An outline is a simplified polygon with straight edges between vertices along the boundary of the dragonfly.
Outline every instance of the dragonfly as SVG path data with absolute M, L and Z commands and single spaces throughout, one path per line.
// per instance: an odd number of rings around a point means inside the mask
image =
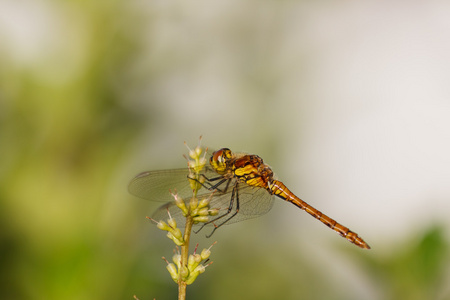
M 200 172 L 200 176 L 205 179 L 197 195 L 198 198 L 211 197 L 210 207 L 219 208 L 220 213 L 209 221 L 201 225 L 199 231 L 204 227 L 209 225 L 213 227 L 210 237 L 219 227 L 225 224 L 229 224 L 260 216 L 268 212 L 273 206 L 274 198 L 278 197 L 294 205 L 312 216 L 358 247 L 365 249 L 370 249 L 369 245 L 357 234 L 302 200 L 289 190 L 281 181 L 274 179 L 274 174 L 271 168 L 258 155 L 232 152 L 229 148 L 223 148 L 212 153 L 208 165 Z M 168 170 L 150 171 L 138 174 L 129 184 L 129 192 L 138 197 L 149 200 L 167 202 L 158 209 L 152 217 L 157 220 L 162 219 L 169 213 L 178 221 L 183 217 L 181 210 L 177 209 L 169 190 L 176 190 L 181 197 L 192 197 L 192 191 L 187 180 L 189 178 L 193 179 L 189 168 Z

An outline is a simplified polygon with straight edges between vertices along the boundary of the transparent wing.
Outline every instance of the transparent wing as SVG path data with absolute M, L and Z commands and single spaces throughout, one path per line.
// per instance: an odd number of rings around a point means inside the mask
M 179 196 L 183 198 L 190 197 L 192 196 L 192 191 L 188 180 L 189 170 L 187 167 L 182 169 L 163 170 L 155 171 L 149 171 L 138 174 L 129 184 L 128 189 L 131 194 L 147 200 L 163 202 L 173 201 L 173 198 L 169 192 L 170 191 L 174 192 L 176 190 Z M 207 167 L 200 173 L 209 178 L 213 178 L 219 176 L 216 172 L 209 167 Z M 208 192 L 207 188 L 202 188 L 198 193 L 200 194 Z
M 267 213 L 272 208 L 274 197 L 269 192 L 262 188 L 253 187 L 241 183 L 238 188 L 239 192 L 239 211 L 235 216 L 228 220 L 225 224 L 230 224 L 257 217 Z M 216 192 L 213 194 L 210 204 L 210 208 L 215 208 L 219 209 L 219 214 L 216 216 L 211 216 L 210 221 L 225 214 L 225 216 L 220 219 L 219 224 L 224 221 L 236 211 L 236 203 L 234 201 L 229 214 L 228 211 L 231 201 L 231 192 L 232 188 L 230 188 L 226 193 Z M 152 216 L 152 218 L 158 221 L 168 219 L 168 212 L 176 220 L 179 227 L 183 227 L 185 222 L 185 218 L 180 210 L 173 201 L 158 208 Z M 208 193 L 198 196 L 199 199 L 210 196 L 212 192 L 208 191 Z M 196 225 L 199 226 L 203 225 L 203 222 Z M 188 202 L 190 198 L 189 198 L 184 201 Z M 214 226 L 212 223 L 207 226 Z
M 247 219 L 257 217 L 267 213 L 272 208 L 274 200 L 274 196 L 269 193 L 268 191 L 263 188 L 253 187 L 244 184 L 244 188 L 240 189 L 240 209 L 238 215 L 240 214 L 248 216 L 242 219 Z M 234 221 L 236 222 L 240 221 L 238 216 L 238 220 Z
M 143 172 L 137 175 L 129 184 L 128 189 L 131 194 L 144 199 L 154 201 L 161 201 L 163 202 L 172 201 L 173 199 L 169 192 L 176 189 L 181 195 L 185 194 L 187 195 L 190 190 L 188 179 L 189 169 L 185 168 L 183 169 L 164 170 Z
M 237 184 L 239 199 L 239 212 L 224 224 L 230 224 L 257 217 L 266 213 L 272 208 L 273 202 L 273 197 L 269 192 L 262 188 L 250 186 L 244 183 L 236 183 L 236 178 L 226 180 L 217 173 L 210 167 L 205 167 L 201 173 L 207 180 L 205 185 L 217 189 L 211 197 L 210 208 L 219 208 L 219 214 L 209 218 L 212 220 L 223 215 L 219 223 L 225 221 L 235 213 L 237 208 L 235 199 L 231 204 L 233 187 Z M 179 208 L 175 205 L 173 197 L 169 191 L 176 192 L 187 204 L 192 196 L 192 191 L 188 180 L 189 168 L 178 169 L 153 171 L 144 172 L 137 175 L 130 183 L 128 187 L 130 193 L 138 197 L 152 201 L 167 202 L 163 205 L 153 214 L 152 218 L 156 220 L 168 220 L 168 211 L 177 222 L 181 228 L 185 222 L 185 218 Z M 203 186 L 197 193 L 199 199 L 211 196 L 212 192 Z M 231 206 L 230 213 L 228 211 Z

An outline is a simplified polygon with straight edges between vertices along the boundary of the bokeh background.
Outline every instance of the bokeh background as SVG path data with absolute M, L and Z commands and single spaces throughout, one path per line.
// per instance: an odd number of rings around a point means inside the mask
M 277 201 L 271 212 L 260 218 L 225 227 L 208 240 L 201 233 L 192 239 L 205 248 L 217 239 L 211 258 L 215 263 L 188 288 L 188 299 L 450 299 L 449 221 L 450 203 L 450 9 L 449 1 L 232 1 L 124 0 L 102 1 L 0 0 L 0 299 L 116 299 L 175 299 L 177 291 L 160 256 L 170 257 L 174 246 L 156 227 L 145 219 L 158 205 L 127 194 L 127 184 L 139 171 L 184 167 L 185 140 L 194 147 L 202 133 L 204 145 L 216 149 L 223 147 L 258 154 L 272 167 L 282 181 L 306 201 L 360 234 L 373 247 L 369 252 L 357 248 L 288 203 Z

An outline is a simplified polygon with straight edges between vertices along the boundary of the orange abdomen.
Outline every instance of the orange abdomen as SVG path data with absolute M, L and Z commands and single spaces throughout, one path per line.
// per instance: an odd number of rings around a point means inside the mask
M 370 249 L 370 247 L 359 235 L 352 231 L 348 228 L 340 224 L 333 219 L 327 216 L 318 210 L 314 208 L 299 198 L 288 189 L 281 181 L 274 180 L 268 185 L 267 189 L 273 194 L 287 201 L 292 203 L 298 207 L 322 222 L 324 224 L 338 233 L 352 243 L 362 248 L 366 249 Z

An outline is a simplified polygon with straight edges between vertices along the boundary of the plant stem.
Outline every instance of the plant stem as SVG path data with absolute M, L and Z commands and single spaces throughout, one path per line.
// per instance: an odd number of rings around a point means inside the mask
M 187 268 L 187 264 L 189 252 L 189 245 L 191 232 L 193 224 L 193 217 L 189 215 L 186 218 L 185 230 L 184 235 L 184 239 L 185 243 L 181 246 L 181 257 L 180 268 Z M 185 281 L 181 279 L 183 278 L 182 277 L 181 275 L 182 273 L 180 269 L 180 275 L 178 281 L 178 289 L 179 291 L 178 296 L 178 300 L 185 300 L 186 298 L 186 289 L 187 285 Z
M 186 290 L 187 286 L 186 279 L 189 274 L 185 273 L 190 271 L 188 271 L 188 265 L 189 249 L 190 237 L 192 229 L 194 222 L 193 217 L 191 214 L 192 204 L 194 203 L 198 204 L 197 193 L 201 186 L 197 184 L 199 179 L 199 173 L 201 169 L 204 165 L 200 168 L 193 168 L 195 175 L 195 183 L 193 188 L 193 196 L 192 200 L 189 204 L 189 212 L 186 217 L 185 231 L 183 237 L 184 243 L 181 247 L 181 251 L 180 268 L 178 271 L 178 289 L 179 291 L 178 296 L 178 300 L 186 300 Z M 193 154 L 190 153 L 191 158 L 195 159 L 195 166 L 200 166 L 201 164 L 200 160 L 201 148 L 197 147 L 196 151 L 192 152 Z

